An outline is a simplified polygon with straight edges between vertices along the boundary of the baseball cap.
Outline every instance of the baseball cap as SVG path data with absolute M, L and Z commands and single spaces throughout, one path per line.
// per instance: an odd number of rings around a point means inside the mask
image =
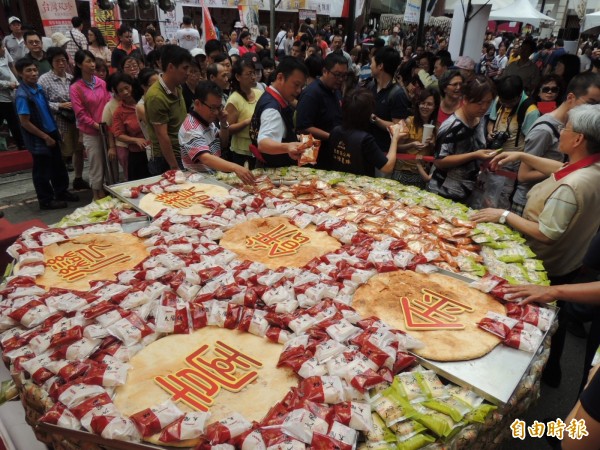
M 200 48 L 195 48 L 190 51 L 190 52 L 193 58 L 199 55 L 204 56 L 206 56 L 206 54 L 204 50 Z
M 14 16 L 12 16 L 8 19 L 8 23 L 11 24 L 16 21 L 21 23 L 21 21 L 18 17 Z
M 256 69 L 262 70 L 263 68 L 260 59 L 257 54 L 252 52 L 245 53 L 242 57 L 243 60 L 251 61 Z
M 460 56 L 456 62 L 455 67 L 460 69 L 469 70 L 474 70 L 475 68 L 475 63 L 473 59 L 467 56 Z

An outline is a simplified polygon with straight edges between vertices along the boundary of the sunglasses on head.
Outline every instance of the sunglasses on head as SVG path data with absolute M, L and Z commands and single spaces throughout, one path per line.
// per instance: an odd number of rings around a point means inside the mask
M 557 87 L 542 87 L 541 90 L 542 93 L 557 93 L 559 92 L 559 88 Z

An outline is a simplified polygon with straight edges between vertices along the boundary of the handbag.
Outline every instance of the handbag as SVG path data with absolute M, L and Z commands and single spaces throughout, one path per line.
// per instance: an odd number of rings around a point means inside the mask
M 76 117 L 74 111 L 71 109 L 67 109 L 59 108 L 58 113 L 59 116 L 66 121 L 71 123 L 75 123 L 76 121 Z

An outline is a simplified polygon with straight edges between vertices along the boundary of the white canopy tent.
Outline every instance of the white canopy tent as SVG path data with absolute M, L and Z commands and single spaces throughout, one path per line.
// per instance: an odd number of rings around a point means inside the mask
M 493 7 L 488 20 L 497 20 L 526 23 L 538 27 L 542 21 L 551 22 L 555 22 L 555 19 L 545 15 L 535 9 L 531 4 L 529 0 L 517 0 L 513 3 L 495 11 Z
M 586 14 L 585 19 L 584 30 L 582 31 L 586 31 L 596 27 L 600 27 L 600 11 L 592 13 Z

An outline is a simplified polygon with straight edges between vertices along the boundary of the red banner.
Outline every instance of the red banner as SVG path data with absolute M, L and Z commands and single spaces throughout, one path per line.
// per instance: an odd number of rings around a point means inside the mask
M 118 45 L 117 30 L 120 25 L 120 11 L 116 6 L 111 10 L 102 10 L 99 6 L 97 0 L 91 0 L 91 11 L 90 16 L 91 22 L 91 26 L 96 27 L 101 31 L 107 43 L 108 47 L 112 49 Z

